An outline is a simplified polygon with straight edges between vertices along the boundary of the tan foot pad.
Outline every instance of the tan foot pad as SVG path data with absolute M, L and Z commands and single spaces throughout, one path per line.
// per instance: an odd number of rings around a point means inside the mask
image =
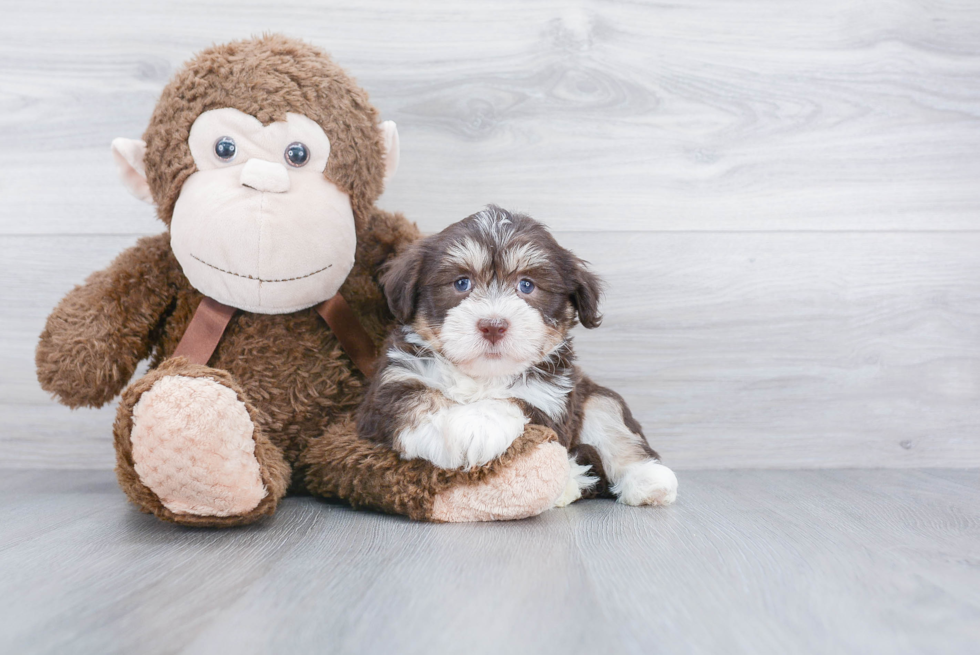
M 144 393 L 133 409 L 132 452 L 136 471 L 142 483 L 154 492 L 165 507 L 175 513 L 222 517 L 243 514 L 255 508 L 267 493 L 261 479 L 260 466 L 255 456 L 254 427 L 244 404 L 233 390 L 208 378 L 178 376 L 163 377 Z
M 539 514 L 552 507 L 565 490 L 569 477 L 568 451 L 558 443 L 548 442 L 539 445 L 508 468 L 485 483 L 457 487 L 435 497 L 432 518 L 437 521 L 462 522 L 521 519 Z

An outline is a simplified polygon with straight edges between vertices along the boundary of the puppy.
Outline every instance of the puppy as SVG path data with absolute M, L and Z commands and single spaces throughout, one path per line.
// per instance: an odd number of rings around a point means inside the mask
M 360 435 L 390 445 L 406 459 L 424 458 L 446 469 L 478 467 L 501 455 L 531 422 L 552 428 L 570 453 L 572 475 L 565 493 L 556 504 L 562 506 L 583 496 L 612 495 L 628 505 L 667 505 L 676 498 L 677 479 L 671 470 L 661 464 L 621 396 L 594 383 L 575 366 L 569 330 L 578 322 L 588 329 L 599 326 L 600 283 L 579 258 L 560 246 L 543 226 L 526 215 L 513 214 L 493 205 L 410 247 L 394 261 L 381 280 L 391 309 L 402 325 L 389 336 L 374 379 L 357 416 Z M 598 477 L 588 476 L 590 466 Z

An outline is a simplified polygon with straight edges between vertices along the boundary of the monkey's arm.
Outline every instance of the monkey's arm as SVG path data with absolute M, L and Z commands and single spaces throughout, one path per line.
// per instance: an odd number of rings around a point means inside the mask
M 176 294 L 175 275 L 179 270 L 170 250 L 168 233 L 140 239 L 136 245 L 120 254 L 107 269 L 95 273 L 65 296 L 49 317 L 40 338 L 35 357 L 38 379 L 43 389 L 53 394 L 63 403 L 71 407 L 104 405 L 118 395 L 133 374 L 139 362 L 149 355 L 153 334 Z
M 418 521 L 457 522 L 520 519 L 535 515 L 552 507 L 567 485 L 569 477 L 568 454 L 564 447 L 557 443 L 555 433 L 550 429 L 535 425 L 526 426 L 524 434 L 501 456 L 483 467 L 467 470 L 444 470 L 423 459 L 404 460 L 392 449 L 359 436 L 352 418 L 332 423 L 324 435 L 311 441 L 300 459 L 306 489 L 315 495 L 344 499 L 356 508 L 364 507 L 407 516 Z
M 409 244 L 418 239 L 421 235 L 416 225 L 405 218 L 402 214 L 389 212 L 374 208 L 369 215 L 363 234 L 358 234 L 358 261 L 364 262 L 374 277 L 378 276 L 381 268 L 391 258 Z

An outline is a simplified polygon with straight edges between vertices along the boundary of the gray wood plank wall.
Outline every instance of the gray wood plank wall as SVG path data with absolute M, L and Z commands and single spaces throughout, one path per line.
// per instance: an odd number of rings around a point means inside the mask
M 492 201 L 541 218 L 610 282 L 604 327 L 579 335 L 579 354 L 590 374 L 626 395 L 656 448 L 677 468 L 980 466 L 980 3 L 897 0 L 803 2 L 702 0 L 690 3 L 509 1 L 396 2 L 392 0 L 320 1 L 137 2 L 4 0 L 0 42 L 0 465 L 18 467 L 111 467 L 111 409 L 70 412 L 49 400 L 33 378 L 33 347 L 45 317 L 61 295 L 142 235 L 161 231 L 151 209 L 130 198 L 118 183 L 107 150 L 113 136 L 140 136 L 160 90 L 179 64 L 203 46 L 268 30 L 303 37 L 329 50 L 366 88 L 385 117 L 398 122 L 402 138 L 402 167 L 380 203 L 435 231 Z

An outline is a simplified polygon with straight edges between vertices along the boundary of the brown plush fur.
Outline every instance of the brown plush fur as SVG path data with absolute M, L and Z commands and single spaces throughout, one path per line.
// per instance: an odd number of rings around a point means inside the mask
M 143 239 L 66 296 L 49 317 L 36 352 L 37 375 L 42 386 L 70 407 L 105 405 L 124 389 L 140 361 L 150 356 L 152 372 L 123 392 L 114 431 L 120 483 L 135 505 L 164 519 L 190 525 L 231 525 L 248 523 L 273 512 L 287 490 L 347 498 L 355 506 L 368 506 L 421 519 L 428 518 L 435 495 L 453 485 L 478 482 L 554 433 L 532 429 L 501 461 L 482 471 L 454 476 L 422 462 L 403 462 L 388 449 L 357 439 L 351 418 L 368 385 L 314 309 L 283 315 L 238 313 L 231 321 L 208 366 L 194 366 L 181 359 L 169 360 L 203 296 L 188 283 L 169 246 L 169 233 Z M 194 59 L 165 87 L 145 135 L 147 176 L 161 220 L 168 225 L 182 185 L 195 168 L 187 142 L 189 128 L 202 111 L 233 106 L 267 123 L 285 118 L 286 111 L 303 114 L 321 124 L 333 146 L 325 176 L 350 195 L 357 232 L 356 264 L 340 291 L 379 345 L 393 322 L 378 282 L 379 269 L 402 247 L 418 238 L 418 229 L 400 215 L 383 212 L 373 206 L 383 187 L 384 160 L 377 113 L 363 92 L 322 51 L 277 35 L 209 48 Z M 173 514 L 136 476 L 131 453 L 132 408 L 160 376 L 177 374 L 210 378 L 229 386 L 246 406 L 255 426 L 256 454 L 268 495 L 246 516 L 202 517 Z

